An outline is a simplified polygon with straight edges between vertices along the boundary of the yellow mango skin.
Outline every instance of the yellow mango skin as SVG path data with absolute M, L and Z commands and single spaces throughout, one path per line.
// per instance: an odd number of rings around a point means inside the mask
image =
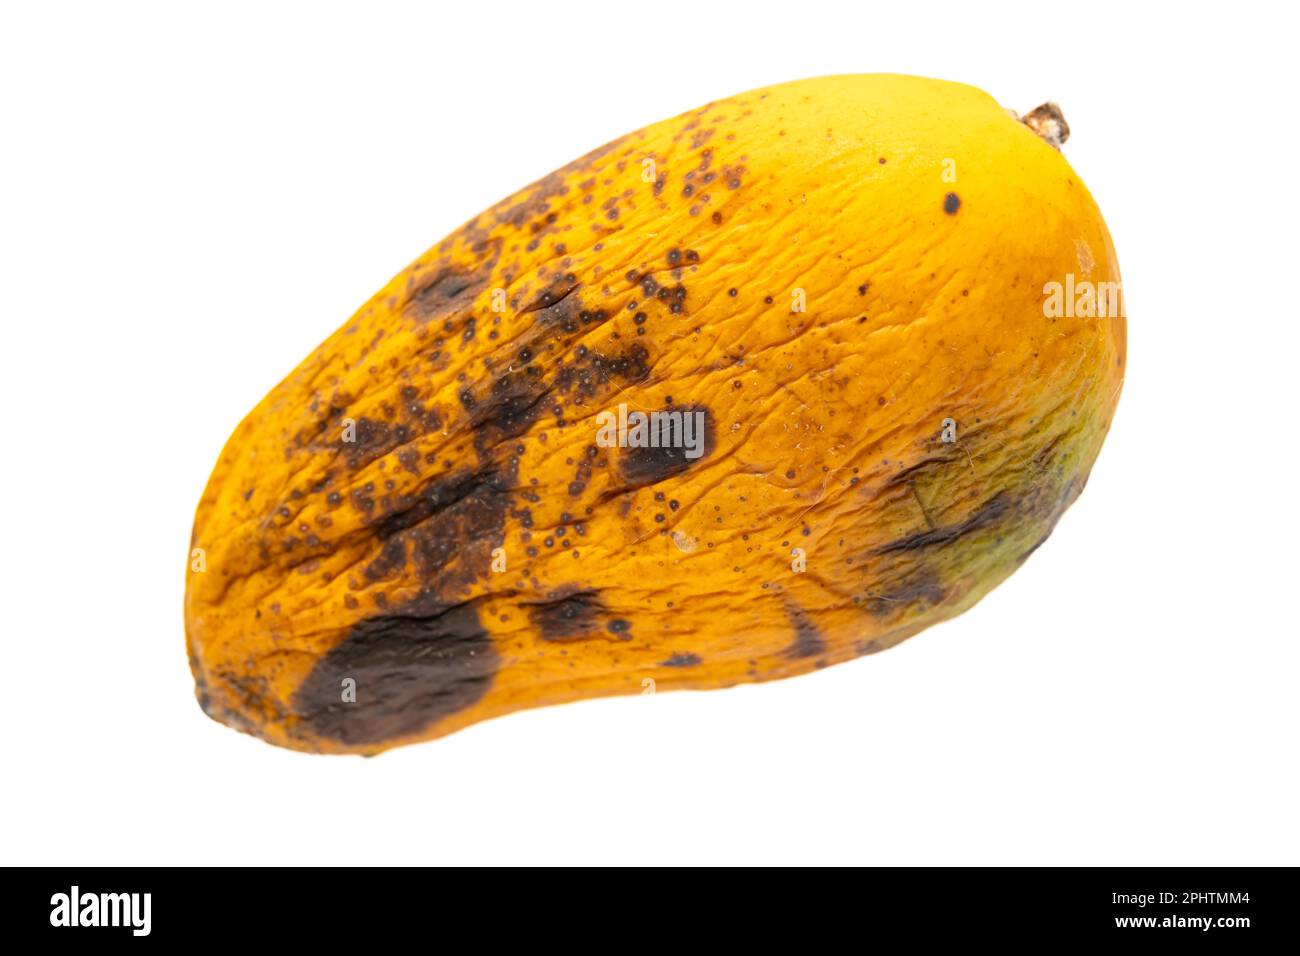
M 1025 560 L 1083 488 L 1117 406 L 1125 360 L 1125 319 L 1044 315 L 1047 283 L 1120 281 L 1114 248 L 1096 205 L 1066 159 L 977 88 L 895 75 L 850 75 L 792 82 L 717 101 L 618 139 L 488 209 L 404 269 L 268 395 L 230 437 L 198 506 L 191 547 L 203 549 L 205 569 L 188 573 L 185 607 L 188 649 L 201 704 L 209 716 L 281 746 L 317 752 L 372 754 L 524 708 L 605 695 L 719 687 L 791 676 L 883 649 L 970 607 Z M 704 410 L 711 440 L 698 460 L 598 444 L 598 415 L 624 402 L 630 410 Z M 955 421 L 957 442 L 941 441 L 942 421 Z

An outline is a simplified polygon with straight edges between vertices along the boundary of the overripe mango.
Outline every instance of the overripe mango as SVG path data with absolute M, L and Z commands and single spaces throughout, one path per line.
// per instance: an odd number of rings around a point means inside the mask
M 200 702 L 209 716 L 276 744 L 308 751 L 374 753 L 521 709 L 597 696 L 775 680 L 882 650 L 970 607 L 1028 558 L 1083 488 L 1115 411 L 1125 364 L 1125 328 L 1113 242 L 1088 191 L 1057 148 L 1065 127 L 1056 110 L 1036 111 L 1023 123 L 977 88 L 899 75 L 853 75 L 788 83 L 717 101 L 612 141 L 477 215 L 398 274 L 264 398 L 229 438 L 199 504 L 192 540 L 204 567 L 189 571 L 185 603 L 188 651 Z

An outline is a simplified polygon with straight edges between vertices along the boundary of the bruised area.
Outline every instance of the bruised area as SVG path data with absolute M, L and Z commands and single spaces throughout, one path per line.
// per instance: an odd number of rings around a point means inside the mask
M 595 590 L 581 590 L 573 586 L 566 586 L 550 593 L 545 600 L 527 602 L 525 608 L 531 621 L 544 641 L 554 642 L 570 640 L 593 636 L 600 632 L 600 620 L 606 610 Z
M 318 661 L 295 695 L 293 707 L 305 728 L 318 736 L 351 745 L 371 744 L 423 730 L 441 718 L 477 702 L 490 686 L 499 661 L 472 601 L 456 602 L 481 574 L 487 557 L 482 551 L 501 536 L 516 464 L 512 459 L 501 468 L 489 461 L 474 470 L 463 470 L 428 481 L 416 494 L 402 497 L 369 526 L 382 547 L 362 572 L 373 586 L 405 572 L 409 565 L 427 585 L 416 598 L 359 621 L 340 643 Z M 355 680 L 356 701 L 343 699 L 343 680 Z
M 449 600 L 478 577 L 479 569 L 463 558 L 486 543 L 500 539 L 518 465 L 513 459 L 499 469 L 490 464 L 471 471 L 460 471 L 429 482 L 416 494 L 404 497 L 376 520 L 372 527 L 378 540 L 384 543 L 378 557 L 364 568 L 366 577 L 378 581 L 405 570 L 409 559 L 424 582 L 430 582 Z
M 682 415 L 677 425 L 657 433 L 655 437 L 660 439 L 664 432 L 673 432 L 677 437 L 656 446 L 622 448 L 618 467 L 626 484 L 632 488 L 659 483 L 680 474 L 711 455 L 716 446 L 714 417 L 705 406 L 698 404 L 662 408 L 650 415 Z M 682 429 L 689 420 L 692 430 L 697 422 L 702 424 L 702 431 L 697 434 L 688 432 L 684 435 Z M 691 437 L 699 454 L 694 454 L 685 437 Z M 652 430 L 657 419 L 651 417 L 647 430 Z
M 794 630 L 794 639 L 785 652 L 786 657 L 796 659 L 815 657 L 825 652 L 826 644 L 824 637 L 805 610 L 791 601 L 787 601 L 785 607 L 788 618 Z
M 874 555 L 889 555 L 948 544 L 965 536 L 997 524 L 1013 511 L 1013 501 L 1005 491 L 1000 491 L 967 518 L 952 526 L 935 528 L 909 535 L 876 548 L 870 553 Z
M 428 593 L 401 612 L 373 617 L 359 622 L 341 643 L 324 655 L 295 695 L 294 710 L 306 727 L 319 736 L 351 745 L 373 744 L 423 731 L 441 718 L 476 703 L 486 693 L 499 662 L 489 635 L 480 622 L 475 607 L 469 603 L 444 608 Z M 355 701 L 345 699 L 348 679 L 354 682 Z
M 531 523 L 525 503 L 539 500 L 521 469 L 525 437 L 545 413 L 555 414 L 561 426 L 566 402 L 580 409 L 645 380 L 650 374 L 650 350 L 640 343 L 578 344 L 578 340 L 612 320 L 611 311 L 585 307 L 582 284 L 572 272 L 559 271 L 540 290 L 511 303 L 527 323 L 509 346 L 489 350 L 476 374 L 461 373 L 451 408 L 433 409 L 418 401 L 418 389 L 404 386 L 397 414 L 415 416 L 398 424 L 361 419 L 362 448 L 350 450 L 349 469 L 364 467 L 392 452 L 403 471 L 418 478 L 415 489 L 403 491 L 369 481 L 336 502 L 359 511 L 373 546 L 361 570 L 363 586 L 381 613 L 361 620 L 310 672 L 293 700 L 301 730 L 344 744 L 369 744 L 430 727 L 444 716 L 478 702 L 496 674 L 497 659 L 468 599 L 487 583 L 491 548 L 505 543 L 507 516 L 521 516 L 524 543 Z M 561 642 L 598 637 L 613 641 L 631 640 L 631 622 L 608 614 L 594 589 L 565 585 L 521 606 L 544 642 Z M 412 287 L 406 307 L 421 323 L 467 342 L 484 331 L 465 310 L 488 285 L 481 271 L 443 267 Z M 439 426 L 464 434 L 460 452 L 442 458 L 418 452 L 419 440 Z M 416 601 L 390 601 L 382 587 L 416 578 L 423 587 Z M 592 473 L 589 460 L 568 487 L 570 496 L 580 495 Z M 685 464 L 674 462 L 642 468 L 644 478 L 674 473 Z M 357 704 L 341 700 L 341 680 L 356 679 Z M 347 395 L 330 405 L 329 418 L 337 421 L 347 411 Z M 362 693 L 363 683 L 370 684 L 369 705 Z M 408 664 L 411 673 L 403 679 L 397 671 Z
M 864 609 L 875 618 L 885 618 L 906 613 L 914 614 L 942 603 L 947 595 L 935 568 L 923 565 L 919 567 L 907 568 L 886 579 L 884 586 L 876 586 L 861 603 Z
M 509 347 L 484 358 L 484 374 L 462 375 L 455 406 L 439 415 L 411 400 L 410 410 L 438 423 L 445 421 L 465 435 L 461 453 L 442 459 L 417 453 L 415 427 L 403 430 L 401 446 L 370 438 L 374 434 L 392 440 L 394 430 L 369 427 L 363 433 L 379 455 L 392 450 L 404 471 L 419 478 L 414 490 L 382 492 L 369 482 L 346 500 L 364 516 L 364 531 L 375 543 L 360 573 L 380 612 L 357 623 L 340 644 L 317 662 L 293 699 L 300 731 L 348 745 L 372 744 L 432 727 L 441 718 L 478 702 L 494 680 L 499 663 L 486 628 L 479 623 L 471 597 L 488 583 L 491 549 L 505 542 L 507 516 L 520 515 L 525 542 L 531 522 L 525 502 L 538 500 L 521 468 L 525 437 L 545 412 L 561 415 L 563 402 L 598 402 L 611 391 L 638 383 L 649 375 L 649 350 L 639 343 L 608 350 L 574 343 L 576 339 L 610 320 L 609 311 L 584 308 L 581 283 L 565 272 L 518 306 L 518 315 L 529 315 L 529 325 Z M 551 590 L 544 599 L 519 603 L 543 641 L 562 642 L 600 637 L 614 642 L 631 640 L 631 622 L 609 615 L 595 590 L 571 584 Z M 424 304 L 440 296 L 442 313 L 422 317 L 452 333 L 469 321 L 453 314 L 458 297 L 475 288 L 463 274 L 443 273 L 417 289 Z M 423 587 L 415 601 L 389 601 L 381 587 L 415 578 Z M 357 702 L 342 700 L 343 680 L 356 680 Z M 569 485 L 570 493 L 580 493 L 582 481 Z
M 412 312 L 423 321 L 442 316 L 468 306 L 488 285 L 488 271 L 482 268 L 472 271 L 447 266 L 437 270 L 414 286 L 408 295 Z
M 626 641 L 631 639 L 632 624 L 624 618 L 611 617 L 597 590 L 589 588 L 583 589 L 571 583 L 552 590 L 543 599 L 520 601 L 521 606 L 542 640 L 548 642 L 563 642 L 599 638 L 615 641 Z
M 869 588 L 852 600 L 874 619 L 891 624 L 940 607 L 962 592 L 961 580 L 1003 547 L 1020 548 L 1011 563 L 1018 566 L 1049 537 L 1059 518 L 1077 495 L 1080 481 L 1068 476 L 1072 466 L 1066 453 L 1072 436 L 1066 431 L 1045 437 L 1017 484 L 995 492 L 959 521 L 934 526 L 915 489 L 918 480 L 942 484 L 946 468 L 962 469 L 961 458 L 926 457 L 900 470 L 884 487 L 909 490 L 929 526 L 867 550 L 864 567 L 869 573 Z

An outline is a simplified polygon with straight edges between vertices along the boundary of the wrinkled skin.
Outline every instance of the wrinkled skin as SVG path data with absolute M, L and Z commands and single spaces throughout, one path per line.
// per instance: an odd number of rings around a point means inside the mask
M 1063 156 L 976 88 L 897 76 L 842 76 L 790 83 L 719 101 L 613 141 L 483 212 L 408 266 L 249 413 L 226 445 L 199 505 L 192 538 L 206 569 L 188 573 L 185 625 L 200 702 L 210 716 L 279 745 L 310 751 L 373 753 L 520 709 L 602 695 L 723 686 L 786 677 L 884 649 L 971 606 L 1029 557 L 1084 486 L 1117 404 L 1125 358 L 1124 319 L 1044 315 L 1047 282 L 1119 282 L 1115 252 L 1096 205 Z M 608 447 L 598 441 L 599 414 L 624 402 L 629 409 L 702 412 L 706 441 L 694 459 L 679 449 Z

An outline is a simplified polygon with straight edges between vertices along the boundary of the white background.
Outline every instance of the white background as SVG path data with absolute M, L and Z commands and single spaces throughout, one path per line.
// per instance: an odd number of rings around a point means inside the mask
M 1293 38 L 1269 7 L 1123 4 L 656 3 L 394 4 L 6 4 L 0 18 L 0 301 L 4 348 L 0 489 L 3 512 L 0 702 L 4 862 L 57 864 L 402 862 L 1300 864 L 1296 592 L 1297 153 Z M 283 752 L 206 719 L 196 705 L 183 646 L 182 599 L 192 512 L 225 438 L 260 397 L 405 263 L 490 202 L 614 136 L 713 99 L 774 82 L 833 72 L 908 72 L 970 82 L 1020 111 L 1055 98 L 1074 129 L 1065 153 L 1103 208 L 1120 253 L 1130 325 L 1128 379 L 1113 430 L 1085 493 L 1029 564 L 973 611 L 887 652 L 790 681 L 734 690 L 597 701 L 515 715 L 368 761 Z

